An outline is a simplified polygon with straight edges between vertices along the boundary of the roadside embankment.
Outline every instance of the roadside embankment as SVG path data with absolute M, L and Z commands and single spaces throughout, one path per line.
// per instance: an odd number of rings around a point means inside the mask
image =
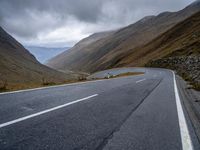
M 151 61 L 145 65 L 147 66 L 145 67 L 149 67 L 166 68 L 171 69 L 176 71 L 183 79 L 187 81 L 192 85 L 194 89 L 199 90 L 200 90 L 200 56 L 176 56 L 172 57 L 169 57 L 155 60 Z

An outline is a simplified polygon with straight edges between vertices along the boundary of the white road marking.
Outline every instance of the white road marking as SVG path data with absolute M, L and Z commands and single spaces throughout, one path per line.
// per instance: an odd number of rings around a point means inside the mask
M 188 128 L 184 114 L 182 106 L 179 95 L 176 81 L 175 74 L 173 71 L 174 86 L 175 96 L 177 109 L 179 122 L 180 131 L 181 135 L 182 145 L 182 149 L 185 150 L 193 150 L 193 147 L 191 139 Z
M 74 85 L 78 85 L 90 83 L 100 82 L 102 81 L 115 80 L 121 78 L 126 78 L 124 77 L 119 77 L 117 78 L 105 79 L 90 81 L 79 82 L 66 84 L 52 86 L 44 87 L 34 88 L 30 89 L 20 90 L 15 91 L 7 92 L 0 93 L 0 95 L 12 94 L 17 93 L 32 91 L 34 91 L 46 89 L 61 87 L 69 86 Z M 141 76 L 139 75 L 133 75 L 136 76 Z
M 135 82 L 137 83 L 147 80 L 145 78 L 137 81 Z
M 26 92 L 30 91 L 34 91 L 38 90 L 47 89 L 61 87 L 73 85 L 79 85 L 83 84 L 96 82 L 105 81 L 105 79 L 102 80 L 90 81 L 81 82 L 73 83 L 59 85 L 44 87 L 34 88 L 30 89 L 20 90 L 15 91 L 7 92 L 0 93 L 0 95 L 10 94 L 17 93 Z M 110 80 L 112 79 L 108 79 L 106 80 Z
M 40 112 L 33 114 L 23 117 L 17 119 L 1 124 L 0 123 L 0 128 L 1 128 L 17 123 L 31 118 L 47 113 L 52 111 L 57 110 L 70 105 L 86 100 L 87 100 L 94 97 L 98 96 L 98 94 L 95 94 L 84 98 L 73 101 L 65 104 L 54 107 Z

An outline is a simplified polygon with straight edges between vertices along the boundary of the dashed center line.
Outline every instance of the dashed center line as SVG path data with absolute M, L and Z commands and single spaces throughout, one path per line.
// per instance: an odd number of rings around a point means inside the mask
M 137 81 L 135 82 L 137 83 L 147 80 L 145 78 Z
M 32 118 L 46 113 L 56 110 L 60 109 L 73 104 L 86 100 L 87 100 L 91 98 L 98 96 L 98 94 L 95 94 L 84 98 L 73 101 L 65 104 L 54 107 L 40 112 L 33 114 L 23 117 L 17 119 L 1 124 L 0 123 L 0 128 L 2 128 L 16 123 Z

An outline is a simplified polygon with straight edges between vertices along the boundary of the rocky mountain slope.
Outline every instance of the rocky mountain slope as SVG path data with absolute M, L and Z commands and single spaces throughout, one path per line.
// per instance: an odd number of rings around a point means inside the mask
M 141 54 L 145 54 L 142 49 L 138 48 L 150 42 L 154 39 L 160 35 L 164 33 L 180 22 L 194 14 L 200 10 L 200 1 L 196 1 L 184 9 L 177 12 L 166 12 L 162 13 L 157 16 L 150 16 L 146 17 L 135 23 L 126 27 L 110 33 L 91 42 L 86 42 L 87 44 L 83 46 L 79 46 L 80 42 L 67 52 L 65 52 L 58 56 L 50 60 L 47 65 L 56 69 L 67 70 L 71 70 L 89 72 L 93 72 L 106 69 L 125 65 L 129 63 L 133 66 L 143 65 L 144 63 L 139 62 L 143 60 L 142 58 L 140 61 Z M 88 38 L 92 40 L 92 36 Z M 84 39 L 85 42 L 89 39 Z M 128 62 L 126 60 L 128 56 Z
M 146 65 L 146 66 L 155 67 L 160 67 L 167 68 L 175 70 L 185 79 L 189 81 L 193 84 L 195 88 L 200 90 L 200 12 L 198 12 L 198 13 L 180 23 L 170 30 L 164 34 L 157 38 L 147 45 L 142 48 L 142 51 L 146 52 L 146 54 L 142 56 L 141 60 L 137 62 L 132 60 L 133 61 L 127 59 L 122 61 L 121 63 L 126 63 L 130 65 L 138 64 L 139 65 L 143 65 L 146 61 L 150 60 L 149 61 Z M 131 57 L 135 54 L 133 54 L 129 56 Z
M 183 21 L 179 23 L 173 27 L 150 42 L 146 44 L 133 49 L 132 51 L 127 54 L 120 60 L 115 64 L 114 63 L 113 67 L 135 66 L 158 67 L 173 69 L 186 80 L 191 82 L 195 88 L 200 90 L 200 11 Z
M 175 26 L 159 36 L 148 43 L 139 47 L 135 48 L 114 65 L 115 67 L 122 66 L 142 66 L 144 65 L 151 60 L 157 59 L 165 57 L 176 56 L 183 56 L 181 55 L 187 56 L 192 55 L 194 56 L 199 55 L 200 37 L 200 11 L 192 16 L 181 22 L 176 25 Z
M 43 84 L 47 84 L 47 82 L 56 83 L 60 83 L 73 79 L 73 76 L 70 74 L 65 74 L 54 70 L 39 63 L 33 55 L 27 51 L 24 47 L 5 31 L 0 27 L 0 90 L 5 90 L 6 88 L 11 89 L 19 89 L 23 88 L 40 86 Z

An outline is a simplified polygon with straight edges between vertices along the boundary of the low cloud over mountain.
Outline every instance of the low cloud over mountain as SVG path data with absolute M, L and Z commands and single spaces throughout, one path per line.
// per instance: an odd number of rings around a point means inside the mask
M 117 0 L 113 1 L 101 0 L 75 0 L 77 1 L 71 0 L 33 0 L 35 1 L 27 0 L 1 0 L 0 3 L 1 8 L 0 11 L 0 26 L 1 26 L 12 35 L 24 44 L 29 45 L 62 46 L 70 46 L 79 40 L 91 34 L 92 33 L 121 27 L 134 22 L 149 14 L 155 15 L 163 11 L 176 11 L 185 6 L 194 0 L 176 0 L 178 1 L 171 0 L 165 1 L 151 0 L 147 1 L 143 0 Z

